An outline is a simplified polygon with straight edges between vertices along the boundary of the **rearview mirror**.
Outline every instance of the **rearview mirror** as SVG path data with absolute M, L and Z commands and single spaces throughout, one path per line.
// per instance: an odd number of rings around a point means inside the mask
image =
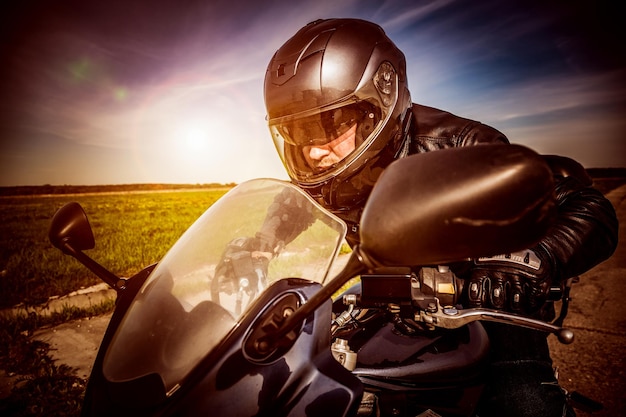
M 506 253 L 527 248 L 538 241 L 545 233 L 555 213 L 554 186 L 551 171 L 541 156 L 529 149 L 518 145 L 484 145 L 449 149 L 413 155 L 396 161 L 385 169 L 372 191 L 361 218 L 360 249 L 372 262 L 388 265 L 436 265 L 478 257 Z
M 94 236 L 86 214 L 81 205 L 75 202 L 69 202 L 58 210 L 53 217 L 49 231 L 49 239 L 54 246 L 68 254 L 72 254 L 78 251 L 93 249 L 95 245 Z
M 52 219 L 49 231 L 49 239 L 52 244 L 66 254 L 71 255 L 93 272 L 105 282 L 118 291 L 125 289 L 126 284 L 126 280 L 117 276 L 82 252 L 86 250 L 95 248 L 95 241 L 93 233 L 86 214 L 81 205 L 75 202 L 70 202 L 59 209 L 55 214 Z

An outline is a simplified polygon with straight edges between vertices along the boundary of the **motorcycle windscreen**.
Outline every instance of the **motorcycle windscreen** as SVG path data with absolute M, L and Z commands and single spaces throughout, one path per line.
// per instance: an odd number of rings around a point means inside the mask
M 324 210 L 306 194 L 292 184 L 277 180 L 264 179 L 248 181 L 234 188 L 207 210 L 183 235 L 165 256 L 148 278 L 131 304 L 116 333 L 104 358 L 103 373 L 109 382 L 130 382 L 143 378 L 163 393 L 172 393 L 200 361 L 235 327 L 248 308 L 269 285 L 284 278 L 299 277 L 322 283 L 345 237 L 346 227 L 342 221 Z M 223 268 L 225 256 L 232 252 L 234 257 L 240 256 L 242 251 L 231 251 L 240 242 L 255 236 L 263 227 L 273 224 L 272 213 L 276 213 L 277 203 L 287 207 L 291 241 L 281 242 L 282 248 L 267 266 L 267 276 L 258 275 L 261 271 L 239 277 L 237 268 Z

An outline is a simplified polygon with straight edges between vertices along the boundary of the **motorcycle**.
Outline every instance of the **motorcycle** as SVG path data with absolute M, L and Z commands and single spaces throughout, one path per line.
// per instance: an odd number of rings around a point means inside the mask
M 256 179 L 237 185 L 210 207 L 180 238 L 159 262 L 126 279 L 116 276 L 83 252 L 96 244 L 86 214 L 78 203 L 70 203 L 58 210 L 51 223 L 49 237 L 54 246 L 77 259 L 117 291 L 116 307 L 102 342 L 87 387 L 83 409 L 84 416 L 182 416 L 193 415 L 276 416 L 355 416 L 359 415 L 472 416 L 484 383 L 489 341 L 481 321 L 493 321 L 554 333 L 562 343 L 572 343 L 574 333 L 561 327 L 562 319 L 549 323 L 501 311 L 460 306 L 463 283 L 447 264 L 523 250 L 537 241 L 549 227 L 555 213 L 552 174 L 542 157 L 520 145 L 452 149 L 410 156 L 394 162 L 381 174 L 366 204 L 360 222 L 360 244 L 341 253 L 348 226 L 291 183 L 272 179 Z M 242 238 L 254 236 L 262 226 L 269 207 L 284 193 L 298 200 L 298 207 L 311 221 L 299 228 L 305 230 L 271 256 L 243 250 Z M 566 286 L 553 291 L 563 296 L 565 312 L 568 292 Z

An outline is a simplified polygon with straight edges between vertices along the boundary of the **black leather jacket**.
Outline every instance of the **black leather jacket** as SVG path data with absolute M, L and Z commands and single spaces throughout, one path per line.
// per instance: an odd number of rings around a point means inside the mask
M 583 273 L 610 257 L 616 248 L 618 237 L 618 221 L 613 206 L 599 191 L 592 187 L 591 179 L 581 165 L 571 159 L 551 156 L 545 158 L 555 174 L 555 188 L 557 203 L 557 220 L 538 245 L 551 257 L 552 269 L 558 274 L 555 279 L 572 277 Z M 487 143 L 509 143 L 507 138 L 500 132 L 493 128 L 475 121 L 459 117 L 444 111 L 420 105 L 413 104 L 414 128 L 411 139 L 410 154 L 460 146 L 469 146 Z

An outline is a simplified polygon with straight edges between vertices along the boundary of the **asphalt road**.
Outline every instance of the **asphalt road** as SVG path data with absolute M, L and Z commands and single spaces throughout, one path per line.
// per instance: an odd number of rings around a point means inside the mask
M 626 318 L 624 314 L 626 303 L 626 186 L 622 186 L 607 194 L 617 212 L 620 221 L 619 242 L 617 250 L 611 258 L 581 276 L 579 283 L 572 287 L 572 300 L 565 326 L 575 331 L 575 342 L 570 345 L 561 345 L 555 338 L 551 337 L 550 344 L 554 364 L 559 369 L 561 386 L 570 391 L 577 391 L 603 404 L 604 410 L 591 414 L 577 410 L 577 416 L 611 417 L 626 416 Z
M 615 207 L 620 219 L 620 244 L 612 258 L 583 275 L 572 291 L 573 299 L 565 326 L 575 331 L 575 342 L 570 345 L 562 345 L 551 335 L 550 342 L 555 366 L 559 369 L 561 386 L 569 391 L 576 391 L 604 404 L 604 410 L 593 414 L 577 411 L 578 417 L 607 417 L 626 416 L 626 319 L 621 312 L 626 302 L 626 242 L 626 186 L 622 186 L 607 195 Z M 79 377 L 88 377 L 110 315 L 90 319 L 71 322 L 38 332 L 35 337 L 51 344 L 53 357 L 59 362 L 77 368 Z

